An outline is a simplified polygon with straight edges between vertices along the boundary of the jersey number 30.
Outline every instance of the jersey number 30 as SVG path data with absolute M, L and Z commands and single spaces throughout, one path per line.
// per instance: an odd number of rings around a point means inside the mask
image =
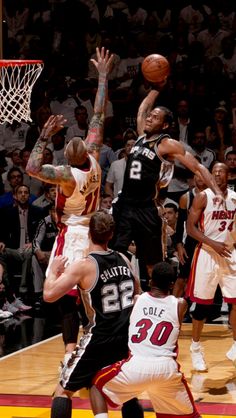
M 148 332 L 153 325 L 153 322 L 149 319 L 143 319 L 139 321 L 138 321 L 135 327 L 139 327 L 138 331 L 139 332 L 131 337 L 131 341 L 134 343 L 140 343 L 148 337 L 150 342 L 154 345 L 160 346 L 165 345 L 173 329 L 173 325 L 170 322 L 164 321 L 161 322 L 156 325 L 150 337 L 149 338 L 148 336 Z

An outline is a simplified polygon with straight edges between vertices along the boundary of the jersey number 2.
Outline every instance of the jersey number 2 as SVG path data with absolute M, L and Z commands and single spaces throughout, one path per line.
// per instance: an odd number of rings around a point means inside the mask
M 138 161 L 134 160 L 133 162 L 132 160 L 130 171 L 130 179 L 139 180 L 141 179 L 141 175 L 142 165 L 140 161 Z

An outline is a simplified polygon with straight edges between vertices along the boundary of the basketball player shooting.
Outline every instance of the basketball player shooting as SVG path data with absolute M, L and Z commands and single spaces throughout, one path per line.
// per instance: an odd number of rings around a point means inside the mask
M 127 252 L 130 242 L 134 240 L 137 248 L 136 257 L 145 264 L 150 275 L 154 264 L 164 259 L 166 255 L 166 248 L 163 230 L 165 224 L 162 214 L 162 206 L 160 200 L 160 189 L 167 187 L 173 175 L 174 163 L 176 159 L 195 174 L 200 175 L 204 182 L 215 194 L 219 205 L 224 202 L 223 195 L 209 171 L 191 154 L 185 150 L 181 143 L 168 135 L 168 130 L 172 122 L 172 114 L 170 110 L 162 106 L 154 107 L 157 98 L 167 82 L 167 76 L 162 74 L 162 78 L 157 74 L 156 78 L 160 81 L 153 83 L 151 90 L 139 106 L 137 117 L 137 129 L 139 137 L 131 151 L 126 166 L 122 191 L 114 210 L 117 226 L 113 245 L 116 250 L 123 252 Z M 145 75 L 147 72 L 147 66 L 145 66 Z

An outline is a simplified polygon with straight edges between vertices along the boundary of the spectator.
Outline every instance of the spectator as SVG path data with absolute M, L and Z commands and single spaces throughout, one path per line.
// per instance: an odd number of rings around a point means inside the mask
M 230 80 L 235 81 L 236 79 L 236 44 L 235 39 L 233 35 L 231 35 L 224 38 L 223 37 L 222 44 L 222 52 L 219 56 L 223 64 L 224 72 Z
M 44 191 L 44 193 L 33 202 L 33 206 L 36 206 L 42 209 L 49 209 L 47 208 L 53 204 L 51 203 L 55 203 L 56 195 L 56 185 L 48 183 L 44 183 L 43 189 Z
M 112 205 L 112 195 L 105 193 L 104 193 L 101 195 L 99 209 L 102 210 L 103 210 L 108 213 L 111 213 Z
M 127 138 L 125 141 L 124 146 L 124 157 L 115 161 L 112 162 L 109 169 L 106 179 L 105 188 L 105 192 L 114 197 L 115 199 L 118 195 L 118 194 L 122 189 L 125 169 L 126 167 L 126 162 L 131 150 L 135 143 L 135 139 L 131 139 Z
M 225 163 L 228 167 L 228 180 L 227 187 L 232 190 L 236 192 L 236 150 L 231 150 L 225 153 Z
M 76 122 L 74 113 L 77 106 L 78 105 L 76 100 L 69 93 L 69 89 L 64 78 L 61 78 L 56 85 L 55 92 L 55 97 L 54 99 L 50 101 L 50 105 L 51 113 L 54 115 L 60 114 L 63 115 L 67 122 L 66 123 L 66 127 L 72 126 Z
M 224 105 L 220 105 L 215 108 L 212 123 L 206 127 L 206 146 L 215 152 L 217 160 L 223 162 L 224 160 L 224 154 L 226 150 L 227 146 L 231 145 L 231 132 L 229 127 L 228 118 L 228 114 L 227 110 Z
M 14 265 L 17 261 L 21 266 L 21 279 L 19 289 L 19 294 L 23 297 L 29 297 L 29 294 L 32 288 L 32 284 L 30 275 L 31 271 L 32 243 L 36 230 L 38 224 L 43 215 L 40 209 L 31 205 L 29 201 L 29 197 L 30 195 L 28 186 L 23 184 L 15 187 L 14 192 L 14 196 L 15 206 L 4 209 L 1 218 L 1 240 L 4 244 L 4 250 L 1 255 L 7 266 L 8 271 L 15 267 Z
M 32 244 L 32 271 L 33 275 L 34 295 L 34 301 L 35 307 L 39 308 L 42 302 L 43 286 L 46 270 L 49 260 L 52 248 L 58 231 L 56 217 L 55 203 L 51 203 L 49 207 L 49 214 L 40 221 L 37 228 Z
M 20 167 L 22 172 L 23 172 L 23 183 L 27 185 L 29 188 L 32 194 L 37 197 L 41 195 L 43 190 L 43 184 L 41 180 L 36 179 L 29 175 L 26 171 L 26 167 L 31 152 L 28 148 L 23 148 L 20 152 L 21 163 Z
M 191 126 L 192 120 L 190 117 L 190 113 L 189 102 L 187 99 L 182 99 L 177 102 L 175 115 L 179 130 L 179 140 L 189 145 L 189 131 Z
M 79 138 L 85 139 L 88 129 L 88 115 L 86 107 L 82 105 L 78 105 L 74 110 L 75 114 L 76 123 L 69 127 L 66 133 L 66 142 L 68 143 L 70 139 L 76 136 L 81 137 Z
M 14 167 L 13 167 L 8 171 L 7 178 L 11 188 L 11 190 L 7 192 L 0 196 L 0 208 L 8 207 L 12 207 L 15 203 L 14 196 L 13 192 L 16 186 L 23 184 L 23 174 L 20 168 Z M 36 198 L 37 197 L 31 194 L 29 200 L 31 204 Z
M 212 164 L 216 157 L 214 151 L 206 147 L 206 136 L 205 129 L 200 127 L 198 129 L 198 127 L 193 130 L 192 136 L 190 136 L 189 142 L 195 154 L 195 155 L 204 166 L 209 169 L 212 165 Z
M 6 151 L 7 156 L 16 148 L 24 149 L 25 145 L 25 144 L 27 133 L 30 127 L 30 125 L 24 122 L 20 122 L 14 121 L 11 124 L 7 122 L 4 123 L 1 128 L 2 144 L 4 148 Z
M 53 160 L 47 163 L 50 164 L 53 162 L 54 165 L 66 165 L 66 159 L 64 154 L 65 150 L 65 139 L 66 131 L 65 129 L 61 129 L 60 131 L 54 134 L 51 138 L 53 150 L 52 152 L 53 156 Z M 45 152 L 47 151 L 47 147 L 44 152 L 44 159 L 45 157 Z
M 167 256 L 169 260 L 171 260 L 172 265 L 175 266 L 176 271 L 177 273 L 178 265 L 177 252 L 175 246 L 175 239 L 176 227 L 178 216 L 178 204 L 176 204 L 173 200 L 173 204 L 170 200 L 167 199 L 164 205 L 164 216 L 167 222 L 167 226 L 166 230 L 167 236 Z
M 205 53 L 205 57 L 208 59 L 219 56 L 221 54 L 222 50 L 222 42 L 223 38 L 224 38 L 230 34 L 229 32 L 221 29 L 219 19 L 217 15 L 212 13 L 208 16 L 207 23 L 207 28 L 200 31 L 197 37 L 197 41 L 201 42 L 204 48 Z
M 118 159 L 115 153 L 112 148 L 104 143 L 103 143 L 101 147 L 100 154 L 99 163 L 102 170 L 102 181 L 101 185 L 102 191 L 104 190 L 107 176 L 107 174 L 112 163 L 113 162 Z
M 206 3 L 205 5 L 203 1 L 196 0 L 192 0 L 189 4 L 182 9 L 180 11 L 179 17 L 183 19 L 183 21 L 187 24 L 189 33 L 195 36 L 204 28 L 206 21 L 207 15 L 208 17 L 211 12 L 211 10 L 207 4 Z

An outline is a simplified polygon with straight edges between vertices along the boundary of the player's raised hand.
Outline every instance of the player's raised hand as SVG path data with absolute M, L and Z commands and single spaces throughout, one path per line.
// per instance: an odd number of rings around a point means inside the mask
M 64 117 L 63 115 L 51 115 L 48 119 L 44 125 L 40 135 L 40 138 L 45 140 L 56 134 L 59 131 L 64 128 L 64 126 L 67 121 Z
M 103 46 L 100 50 L 97 46 L 96 50 L 97 60 L 96 59 L 92 59 L 90 60 L 95 66 L 100 74 L 105 73 L 103 74 L 108 74 L 111 70 L 113 66 L 114 62 L 114 56 L 112 53 L 110 56 L 109 50 L 105 50 L 105 49 Z

